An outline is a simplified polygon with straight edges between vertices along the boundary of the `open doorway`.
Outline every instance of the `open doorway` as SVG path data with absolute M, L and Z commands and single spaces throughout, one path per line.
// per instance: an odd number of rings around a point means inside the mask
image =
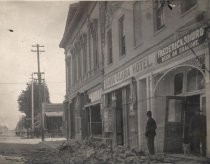
M 101 117 L 100 104 L 95 104 L 97 105 L 93 105 L 87 108 L 86 107 L 87 112 L 88 122 L 88 136 L 95 137 L 101 137 L 102 135 L 102 121 Z
M 206 146 L 204 140 L 205 142 L 205 137 L 203 138 L 203 142 L 201 136 L 205 136 L 205 134 L 197 135 L 198 139 L 194 137 L 192 125 L 197 125 L 205 129 L 206 119 L 202 126 L 201 126 L 199 122 L 204 122 L 199 120 L 201 118 L 197 118 L 198 120 L 199 121 L 194 121 L 194 117 L 198 117 L 199 113 L 201 105 L 200 99 L 200 95 L 194 95 L 190 96 L 168 96 L 166 100 L 166 115 L 165 130 L 165 134 L 164 151 L 168 152 L 181 153 L 183 152 L 183 144 L 189 144 L 190 146 L 190 152 L 197 152 L 197 155 L 204 155 L 205 153 Z M 197 140 L 199 147 L 195 145 L 195 139 Z M 202 145 L 202 149 L 200 152 L 200 143 Z M 204 133 L 206 132 L 200 131 L 198 132 L 200 133 Z
M 116 94 L 116 99 L 117 97 L 116 104 L 116 137 L 117 145 L 124 145 L 124 138 L 123 123 L 123 113 L 122 98 L 122 90 L 120 89 L 118 89 L 115 94 Z

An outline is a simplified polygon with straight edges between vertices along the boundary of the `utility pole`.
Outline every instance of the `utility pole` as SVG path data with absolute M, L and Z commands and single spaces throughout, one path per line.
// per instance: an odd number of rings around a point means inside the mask
M 39 108 L 41 111 L 41 127 L 42 141 L 44 141 L 44 130 L 43 123 L 44 123 L 43 120 L 44 115 L 43 117 L 42 105 L 42 101 L 41 86 L 41 78 L 40 67 L 40 63 L 39 56 L 40 52 L 45 52 L 44 50 L 40 50 L 40 47 L 44 47 L 44 46 L 37 44 L 36 45 L 32 45 L 32 47 L 36 47 L 36 50 L 31 50 L 31 52 L 36 52 L 37 54 L 38 71 L 38 77 L 39 93 Z
M 34 136 L 34 86 L 33 82 L 34 84 L 33 74 L 33 72 L 31 76 L 32 76 L 31 90 L 31 103 L 32 101 L 31 105 L 32 111 L 32 117 L 31 115 L 32 119 L 32 136 Z

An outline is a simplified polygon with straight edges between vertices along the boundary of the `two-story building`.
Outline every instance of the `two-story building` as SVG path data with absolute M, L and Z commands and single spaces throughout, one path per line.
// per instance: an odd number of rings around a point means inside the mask
M 183 138 L 190 137 L 189 125 L 191 119 L 195 114 L 195 112 L 198 108 L 206 118 L 207 131 L 206 140 L 207 155 L 210 156 L 210 78 L 209 74 L 210 70 L 209 48 L 210 12 L 210 0 L 186 0 L 170 2 L 171 1 L 151 1 L 127 1 L 81 2 L 70 6 L 65 32 L 62 40 L 60 46 L 65 49 L 67 73 L 67 92 L 65 102 L 69 113 L 70 126 L 69 131 L 76 135 L 81 133 L 78 128 L 83 127 L 82 130 L 86 136 L 93 135 L 93 129 L 98 129 L 94 123 L 101 122 L 101 133 L 103 137 L 112 139 L 113 145 L 123 145 L 142 150 L 146 149 L 145 128 L 147 119 L 146 112 L 150 109 L 157 124 L 157 135 L 155 139 L 155 147 L 157 152 L 182 152 L 182 148 Z M 84 128 L 88 125 L 88 131 Z M 98 60 L 100 65 L 96 64 Z
M 102 87 L 103 87 L 102 83 L 103 79 L 102 73 L 103 69 L 103 56 L 101 50 L 101 40 L 99 19 L 100 17 L 99 12 L 100 10 L 98 2 L 79 2 L 69 6 L 70 7 L 66 25 L 64 35 L 59 47 L 65 48 L 66 68 L 66 94 L 65 105 L 66 121 L 67 137 L 79 139 L 84 138 L 91 136 L 101 136 L 102 134 L 101 102 Z

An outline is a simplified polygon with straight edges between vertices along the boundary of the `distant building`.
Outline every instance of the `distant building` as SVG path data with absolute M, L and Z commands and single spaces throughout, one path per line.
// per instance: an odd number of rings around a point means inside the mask
M 45 131 L 46 135 L 53 136 L 62 136 L 63 134 L 63 104 L 47 103 L 43 103 L 43 109 L 45 117 L 44 118 L 45 121 L 44 122 Z
M 8 130 L 9 130 L 7 126 L 0 125 L 0 134 L 4 134 L 8 132 Z
M 207 118 L 207 135 L 206 140 L 207 156 L 210 157 L 210 61 L 209 53 L 210 37 L 210 4 L 209 0 L 204 0 L 200 1 L 194 0 L 190 1 L 185 0 L 181 1 L 174 1 L 175 5 L 170 9 L 170 5 L 164 1 L 125 1 L 79 2 L 70 6 L 65 31 L 60 46 L 65 49 L 66 65 L 66 94 L 64 103 L 67 131 L 67 137 L 78 138 L 84 138 L 87 136 L 92 136 L 96 137 L 101 135 L 103 139 L 111 139 L 114 145 L 122 145 L 145 150 L 146 146 L 146 141 L 144 136 L 146 123 L 146 111 L 151 110 L 157 123 L 157 135 L 155 141 L 155 147 L 157 152 L 182 152 L 182 148 L 183 138 L 190 136 L 189 127 L 190 121 L 198 108 Z

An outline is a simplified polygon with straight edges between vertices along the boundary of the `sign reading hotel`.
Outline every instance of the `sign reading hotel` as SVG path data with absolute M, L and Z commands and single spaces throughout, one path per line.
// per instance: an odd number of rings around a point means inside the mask
M 153 66 L 156 62 L 156 53 L 153 53 L 143 58 L 126 68 L 121 71 L 120 71 L 109 77 L 104 80 L 104 89 L 107 89 L 128 79 L 143 71 L 144 71 Z
M 101 99 L 102 88 L 98 89 L 88 94 L 89 98 L 90 98 L 91 102 L 93 102 L 97 101 Z
M 157 63 L 159 63 L 159 64 L 167 61 L 179 55 L 184 52 L 201 44 L 205 41 L 205 33 L 203 27 L 199 27 L 201 28 L 195 30 L 188 34 L 184 36 L 178 40 L 172 43 L 160 50 L 158 50 L 157 55 Z

